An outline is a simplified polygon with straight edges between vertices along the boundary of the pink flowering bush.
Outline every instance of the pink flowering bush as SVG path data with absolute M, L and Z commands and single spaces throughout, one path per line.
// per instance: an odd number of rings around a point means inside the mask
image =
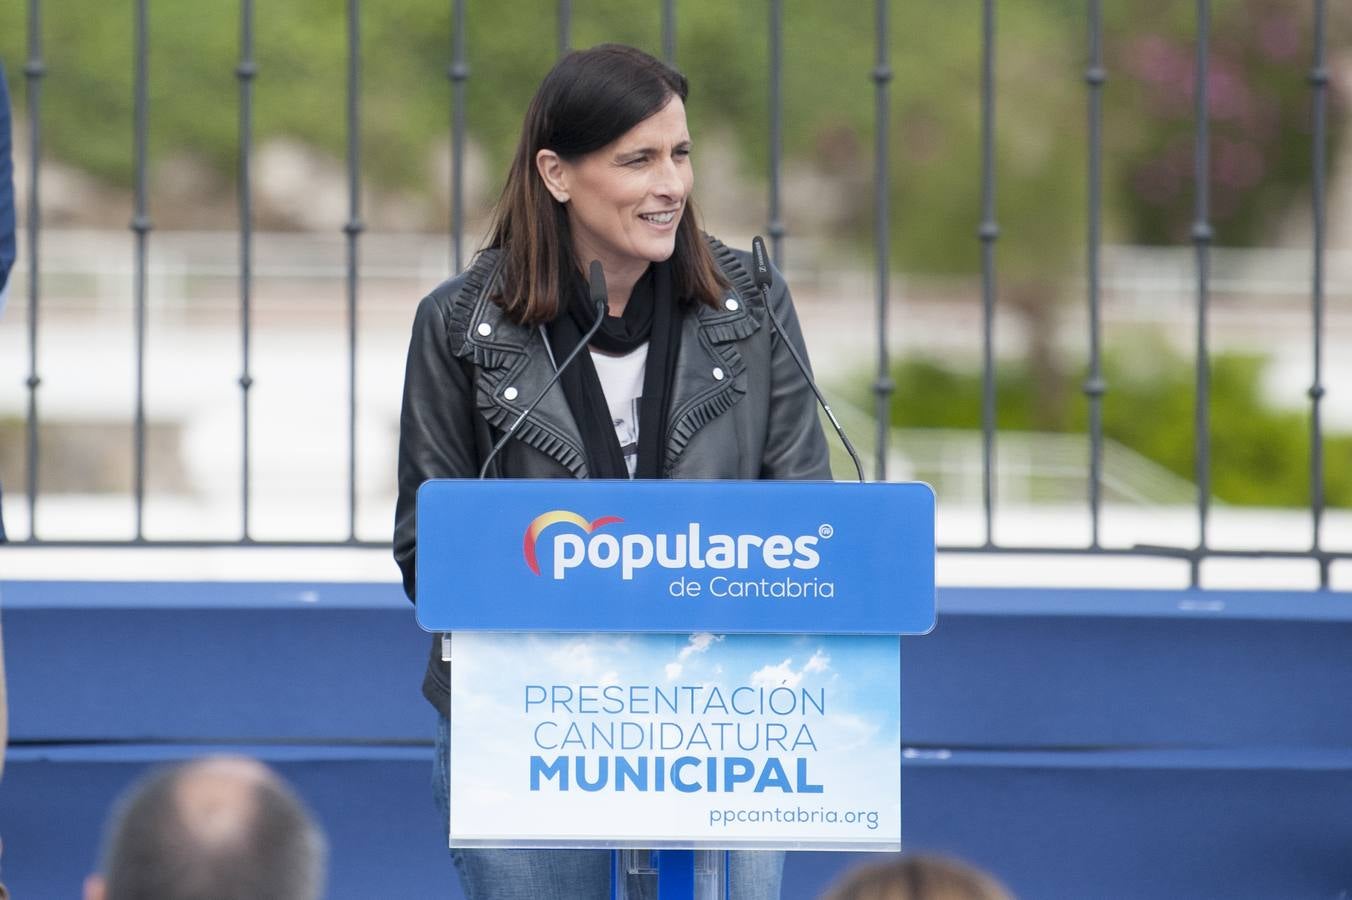
M 1307 196 L 1312 183 L 1313 93 L 1308 78 L 1313 62 L 1313 17 L 1310 5 L 1277 0 L 1244 0 L 1231 4 L 1215 4 L 1206 86 L 1210 131 L 1210 218 L 1219 244 L 1249 245 L 1269 237 L 1274 224 Z M 1196 80 L 1195 22 L 1190 14 L 1192 3 L 1132 7 L 1131 18 L 1113 23 L 1107 42 L 1109 75 L 1107 133 L 1111 174 L 1128 240 L 1144 243 L 1178 243 L 1188 240 L 1194 219 Z M 1336 75 L 1341 47 L 1346 46 L 1346 11 L 1330 3 L 1329 24 L 1328 157 L 1331 174 L 1349 100 Z

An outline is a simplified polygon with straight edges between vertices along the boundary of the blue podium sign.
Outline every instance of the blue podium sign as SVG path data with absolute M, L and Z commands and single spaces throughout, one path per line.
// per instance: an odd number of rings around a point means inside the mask
M 927 485 L 764 481 L 652 481 L 432 480 L 418 492 L 417 617 L 422 628 L 436 632 L 471 630 L 501 631 L 924 634 L 934 626 L 934 494 Z

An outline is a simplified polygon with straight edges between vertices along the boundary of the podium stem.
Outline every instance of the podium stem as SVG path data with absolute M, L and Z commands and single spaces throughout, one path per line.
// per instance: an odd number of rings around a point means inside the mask
M 678 898 L 693 898 L 695 887 L 695 852 L 691 850 L 655 850 L 659 900 L 678 900 Z

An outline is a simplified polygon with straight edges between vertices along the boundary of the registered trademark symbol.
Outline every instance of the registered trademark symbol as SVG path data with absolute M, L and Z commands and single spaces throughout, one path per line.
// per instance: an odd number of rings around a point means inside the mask
M 818 531 L 819 536 L 824 539 L 828 539 L 832 537 L 834 533 L 833 527 L 829 524 L 823 524 L 819 526 Z

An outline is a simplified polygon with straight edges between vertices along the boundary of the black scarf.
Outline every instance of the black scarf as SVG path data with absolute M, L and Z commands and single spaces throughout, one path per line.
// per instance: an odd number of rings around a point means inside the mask
M 663 262 L 653 264 L 634 286 L 622 317 L 607 315 L 590 345 L 603 352 L 623 355 L 649 342 L 639 412 L 639 442 L 635 478 L 661 478 L 664 443 L 681 332 L 680 312 L 673 294 L 670 264 Z M 590 478 L 629 478 L 628 472 L 591 354 L 583 352 L 562 375 L 561 382 L 567 402 L 581 432 Z M 570 261 L 561 275 L 561 311 L 546 331 L 556 361 L 566 357 L 595 322 L 596 311 L 591 303 L 586 280 Z

